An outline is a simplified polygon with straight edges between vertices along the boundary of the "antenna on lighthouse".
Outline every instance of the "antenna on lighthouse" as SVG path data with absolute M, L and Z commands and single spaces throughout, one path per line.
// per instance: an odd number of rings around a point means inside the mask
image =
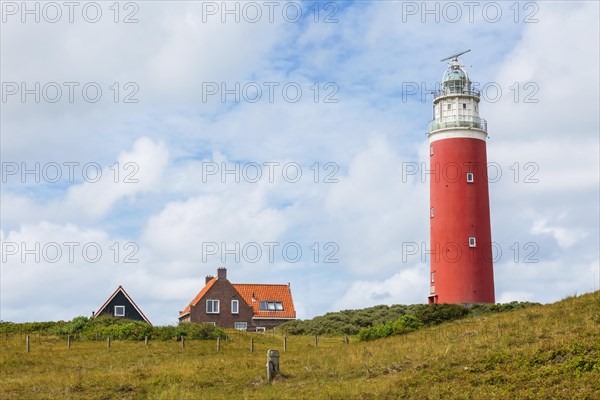
M 441 62 L 452 59 L 452 61 L 458 61 L 458 57 L 462 55 L 471 51 L 472 50 L 468 49 L 464 51 L 450 56 L 439 61 L 441 61 Z

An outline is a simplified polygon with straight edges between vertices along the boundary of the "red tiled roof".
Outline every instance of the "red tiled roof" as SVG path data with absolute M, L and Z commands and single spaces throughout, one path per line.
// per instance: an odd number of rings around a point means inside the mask
M 253 317 L 266 318 L 277 318 L 294 319 L 296 315 L 290 288 L 287 284 L 232 284 L 233 288 L 237 291 L 245 302 L 253 308 Z M 190 312 L 192 305 L 196 305 L 205 295 L 218 279 L 215 277 L 208 282 L 204 287 L 180 314 L 180 318 L 186 315 Z M 283 307 L 283 311 L 266 311 L 260 310 L 260 301 L 273 301 L 282 302 Z
M 146 317 L 142 311 L 128 294 L 125 290 L 120 284 L 118 287 L 113 293 L 104 303 L 94 314 L 94 318 L 99 317 L 101 312 L 106 306 L 115 296 L 120 290 L 135 308 L 146 322 L 150 325 L 152 325 L 148 318 Z
M 212 278 L 204 287 L 194 298 L 182 312 L 180 312 L 180 317 L 181 317 L 189 313 L 192 305 L 196 305 L 204 296 L 208 291 L 214 284 L 216 282 L 217 278 Z
M 292 319 L 296 317 L 291 291 L 288 285 L 284 284 L 232 284 L 235 290 L 237 291 L 247 304 L 253 308 L 254 317 L 265 318 L 283 318 Z M 273 301 L 282 302 L 283 307 L 283 311 L 268 311 L 260 310 L 260 301 Z

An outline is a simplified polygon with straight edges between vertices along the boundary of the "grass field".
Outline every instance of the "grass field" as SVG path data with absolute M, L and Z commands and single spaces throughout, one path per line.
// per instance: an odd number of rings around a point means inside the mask
M 230 340 L 221 342 L 221 350 L 217 352 L 216 341 L 187 341 L 184 349 L 178 341 L 152 342 L 146 347 L 143 342 L 113 341 L 109 350 L 105 341 L 73 341 L 69 351 L 65 338 L 31 335 L 30 353 L 26 352 L 24 335 L 4 335 L 0 345 L 0 398 L 7 399 L 487 399 L 600 399 L 600 291 L 548 305 L 535 306 L 522 310 L 446 323 L 409 334 L 376 341 L 344 344 L 342 338 L 320 338 L 316 348 L 313 337 L 288 336 L 287 351 L 283 353 L 283 337 L 278 335 L 229 332 Z M 270 384 L 266 380 L 266 351 L 272 348 L 281 351 L 281 375 Z M 250 353 L 250 338 L 254 338 L 254 352 Z

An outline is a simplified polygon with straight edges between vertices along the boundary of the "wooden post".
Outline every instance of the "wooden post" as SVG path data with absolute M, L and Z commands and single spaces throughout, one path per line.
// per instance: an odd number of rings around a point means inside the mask
M 147 348 L 148 342 L 148 336 L 145 336 L 145 345 Z
M 107 337 L 107 348 L 110 349 L 111 343 L 110 337 Z
M 67 340 L 67 349 L 71 350 L 70 349 L 71 347 L 71 337 L 72 336 L 68 335 Z
M 250 345 L 250 352 L 253 352 L 254 348 L 254 340 L 255 339 L 251 338 Z
M 345 335 L 344 338 L 344 343 L 347 344 L 349 343 L 349 340 L 347 335 Z
M 220 343 L 220 337 L 218 337 L 217 340 L 217 351 L 220 351 L 220 346 L 221 348 Z
M 181 339 L 181 344 L 182 348 L 185 348 L 185 338 L 182 334 Z
M 26 350 L 28 354 L 30 351 L 30 337 L 28 334 L 26 337 Z
M 279 360 L 280 356 L 278 350 L 268 350 L 267 355 L 267 365 L 266 363 L 267 371 L 267 379 L 269 383 L 280 371 Z
M 318 337 L 316 334 L 314 337 L 315 347 L 318 347 Z
M 287 350 L 287 336 L 284 336 L 283 341 L 283 349 L 285 353 Z

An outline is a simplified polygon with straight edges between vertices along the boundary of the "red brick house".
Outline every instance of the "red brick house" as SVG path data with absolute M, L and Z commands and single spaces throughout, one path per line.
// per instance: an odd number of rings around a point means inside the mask
M 210 276 L 206 277 L 205 285 L 179 316 L 179 322 L 211 323 L 223 328 L 232 328 L 250 331 L 261 331 L 275 327 L 284 322 L 295 319 L 296 315 L 289 284 L 232 284 L 227 278 L 227 268 L 219 268 L 216 277 Z

